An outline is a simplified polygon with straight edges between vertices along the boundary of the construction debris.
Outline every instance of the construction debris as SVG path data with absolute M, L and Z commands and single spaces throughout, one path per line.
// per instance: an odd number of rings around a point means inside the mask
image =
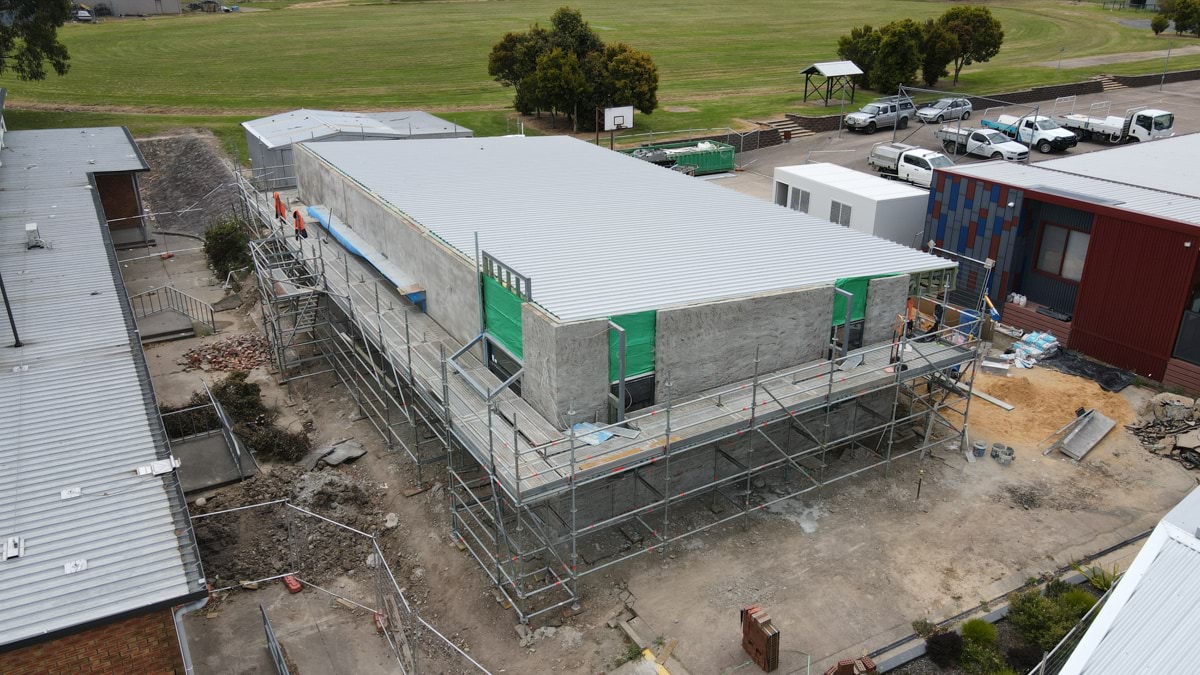
M 197 369 L 205 371 L 246 371 L 267 363 L 270 354 L 268 341 L 262 335 L 248 333 L 229 336 L 208 344 L 198 346 L 186 352 L 179 361 L 180 365 L 186 366 L 185 370 Z
M 1126 429 L 1135 435 L 1146 449 L 1155 454 L 1171 458 L 1181 463 L 1189 469 L 1200 469 L 1200 419 L 1154 419 L 1135 425 L 1127 425 Z

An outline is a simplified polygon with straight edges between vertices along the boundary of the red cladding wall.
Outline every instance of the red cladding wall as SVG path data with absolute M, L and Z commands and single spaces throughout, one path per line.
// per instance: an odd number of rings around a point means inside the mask
M 1097 214 L 1090 241 L 1076 306 L 1069 347 L 1116 366 L 1127 368 L 1145 377 L 1162 380 L 1175 343 L 1184 307 L 1191 290 L 1188 281 L 1196 271 L 1200 236 L 1174 228 L 1161 228 L 1131 222 L 1109 214 Z

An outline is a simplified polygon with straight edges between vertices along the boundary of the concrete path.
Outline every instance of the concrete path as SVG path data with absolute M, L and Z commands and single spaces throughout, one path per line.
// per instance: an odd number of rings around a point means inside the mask
M 1168 50 L 1164 50 L 1109 54 L 1063 59 L 1061 63 L 1062 68 L 1071 69 L 1118 63 L 1143 61 L 1166 58 Z M 1200 54 L 1200 44 L 1173 48 L 1170 52 L 1172 57 Z M 1061 64 L 1056 60 L 1039 62 L 1034 65 L 1049 68 L 1057 68 Z

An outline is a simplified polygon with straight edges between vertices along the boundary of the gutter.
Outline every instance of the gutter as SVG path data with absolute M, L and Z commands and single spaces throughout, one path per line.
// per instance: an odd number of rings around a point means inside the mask
M 172 610 L 172 615 L 182 658 L 185 675 L 194 675 L 194 670 L 187 638 L 182 619 L 183 615 L 200 609 L 206 606 L 209 600 L 209 595 L 207 594 L 200 599 L 191 603 L 178 606 Z

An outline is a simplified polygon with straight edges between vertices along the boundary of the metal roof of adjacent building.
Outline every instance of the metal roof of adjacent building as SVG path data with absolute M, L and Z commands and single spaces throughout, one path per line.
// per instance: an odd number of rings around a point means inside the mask
M 7 319 L 0 322 L 0 545 L 9 537 L 24 538 L 25 555 L 0 562 L 0 645 L 17 643 L 145 607 L 181 600 L 205 590 L 185 505 L 175 474 L 137 476 L 136 469 L 169 456 L 141 347 L 89 172 L 139 171 L 148 168 L 126 130 L 118 128 L 8 132 L 0 156 L 0 267 L 22 346 L 16 349 Z M 35 223 L 47 248 L 26 250 L 25 225 Z M 69 573 L 66 565 L 86 560 L 86 569 Z
M 1036 166 L 1094 178 L 1200 198 L 1200 172 L 1196 168 L 1197 159 L 1200 155 L 1200 132 L 1148 142 L 1133 143 L 1096 152 L 1069 156 L 1038 162 Z
M 1200 624 L 1200 539 L 1196 528 L 1200 523 L 1200 488 L 1196 488 L 1160 522 L 1083 635 L 1059 675 L 1129 675 L 1135 673 L 1193 673 L 1200 658 L 1200 641 L 1195 640 L 1195 627 Z
M 845 76 L 854 75 L 860 75 L 864 73 L 856 64 L 851 61 L 837 61 L 833 62 L 822 62 L 816 63 L 801 71 L 801 74 L 808 74 L 815 73 L 827 77 Z
M 328 142 L 301 145 L 365 187 L 368 191 L 473 260 L 476 232 L 482 249 L 533 281 L 533 300 L 563 321 L 580 320 L 827 284 L 842 278 L 949 268 L 949 261 L 840 226 L 569 137 L 504 137 L 394 143 Z
M 811 163 L 800 165 L 779 167 L 775 169 L 776 180 L 788 176 L 794 176 L 817 182 L 835 188 L 855 193 L 867 199 L 878 201 L 891 199 L 920 197 L 928 200 L 929 192 L 899 181 L 885 179 L 875 175 L 828 163 Z
M 242 123 L 243 127 L 269 148 L 285 147 L 295 142 L 320 139 L 341 134 L 359 134 L 365 137 L 378 138 L 405 138 L 438 137 L 450 134 L 461 136 L 471 136 L 471 130 L 423 111 L 351 112 L 300 109 Z
M 937 170 L 952 174 L 966 176 L 1029 190 L 1063 197 L 1193 225 L 1200 225 L 1200 199 L 1186 194 L 1181 194 L 1083 175 L 1049 167 L 1044 163 L 1029 165 L 996 160 Z M 1107 150 L 1080 156 L 1080 160 L 1115 151 Z M 1164 140 L 1140 144 L 1149 147 L 1168 142 Z M 1188 171 L 1179 167 L 1181 173 Z

